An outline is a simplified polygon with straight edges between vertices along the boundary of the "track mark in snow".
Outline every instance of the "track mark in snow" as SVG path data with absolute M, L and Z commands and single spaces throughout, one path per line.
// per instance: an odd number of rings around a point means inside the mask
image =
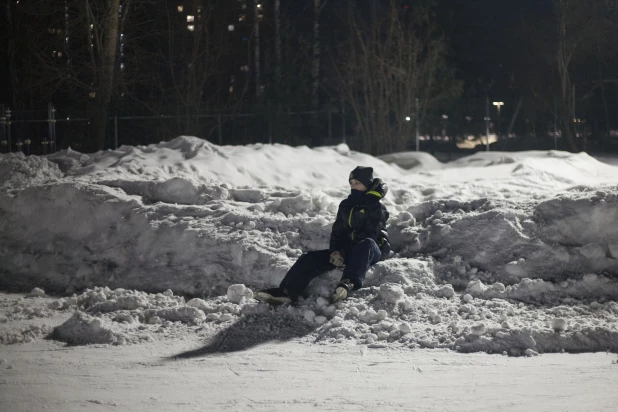
M 226 364 L 228 369 L 237 376 L 241 376 L 240 374 L 236 372 L 232 369 L 227 361 L 225 361 Z

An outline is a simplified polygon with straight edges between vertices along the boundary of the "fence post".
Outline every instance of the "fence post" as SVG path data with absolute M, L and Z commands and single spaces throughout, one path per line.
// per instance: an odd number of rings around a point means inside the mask
M 328 134 L 329 144 L 332 144 L 330 143 L 332 140 L 332 112 L 330 108 L 329 107 L 328 114 Z
M 218 136 L 219 144 L 221 147 L 222 143 L 222 132 L 221 115 L 219 114 L 217 114 L 218 130 Z
M 43 141 L 40 143 L 43 145 L 44 153 L 42 154 L 47 154 L 47 147 L 50 143 L 52 138 L 52 118 L 51 113 L 52 105 L 50 101 L 48 104 L 48 120 L 47 118 L 48 126 L 48 134 L 47 138 L 43 138 Z
M 268 108 L 269 106 L 268 115 L 267 113 L 268 118 L 268 122 L 269 140 L 269 144 L 273 145 L 273 116 L 272 109 L 270 104 L 269 102 Z
M 52 154 L 53 153 L 55 152 L 57 148 L 56 143 L 56 112 L 55 107 L 52 103 L 51 108 L 51 114 L 52 122 L 51 120 L 52 129 L 51 127 L 52 135 L 50 146 Z
M 118 127 L 117 116 L 118 115 L 114 114 L 114 150 L 118 149 Z
M 346 144 L 346 132 L 345 113 L 345 108 L 344 101 L 345 100 L 341 99 L 341 107 L 342 127 L 342 143 Z
M 4 116 L 0 117 L 0 152 L 3 152 L 5 147 L 7 146 L 6 133 L 6 118 L 7 117 Z M 1 115 L 4 111 L 3 106 L 0 106 L 2 109 L 2 113 L 0 113 Z
M 489 123 L 490 119 L 489 114 L 489 100 L 487 96 L 486 99 L 486 115 L 485 119 L 486 125 L 486 151 L 489 151 Z
M 553 126 L 554 132 L 554 150 L 558 150 L 557 143 L 557 100 L 555 96 L 553 100 L 554 106 L 554 122 Z
M 416 152 L 420 152 L 420 144 L 419 123 L 419 98 L 415 98 L 415 136 Z
M 7 136 L 8 152 L 12 151 L 11 130 L 11 112 L 10 108 L 7 108 L 5 112 L 7 131 Z

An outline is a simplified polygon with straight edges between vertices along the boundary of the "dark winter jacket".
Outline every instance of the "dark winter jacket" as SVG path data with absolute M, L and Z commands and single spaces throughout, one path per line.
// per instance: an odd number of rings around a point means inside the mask
M 345 259 L 354 245 L 367 238 L 373 239 L 378 245 L 382 253 L 382 261 L 386 258 L 390 251 L 390 245 L 386 231 L 386 223 L 389 217 L 389 213 L 386 208 L 379 200 L 387 194 L 388 186 L 377 177 L 367 192 L 354 194 L 343 200 L 339 206 L 336 219 L 332 229 L 329 248 L 330 252 L 340 251 Z

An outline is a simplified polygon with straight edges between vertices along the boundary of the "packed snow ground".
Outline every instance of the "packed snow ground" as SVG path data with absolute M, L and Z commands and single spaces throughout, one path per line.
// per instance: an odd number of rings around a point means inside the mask
M 276 340 L 395 349 L 434 348 L 534 356 L 542 352 L 618 351 L 618 169 L 586 155 L 561 152 L 480 153 L 443 165 L 425 154 L 407 153 L 381 159 L 350 151 L 346 145 L 313 149 L 280 145 L 218 146 L 197 138 L 179 137 L 173 141 L 145 147 L 127 147 L 87 155 L 68 150 L 44 157 L 10 154 L 0 156 L 0 288 L 13 291 L 32 291 L 29 296 L 5 294 L 0 301 L 0 344 L 27 343 L 46 337 L 73 344 L 128 345 L 191 336 L 206 342 L 199 354 L 238 351 Z M 334 271 L 315 281 L 299 304 L 274 309 L 253 299 L 253 290 L 276 285 L 303 251 L 326 248 L 338 202 L 348 194 L 347 175 L 357 165 L 372 166 L 391 188 L 384 201 L 390 211 L 389 229 L 394 255 L 369 271 L 364 287 L 346 301 L 333 305 L 327 300 L 341 272 Z
M 534 358 L 488 355 L 484 353 L 462 354 L 446 350 L 424 350 L 372 349 L 362 345 L 303 345 L 292 342 L 264 344 L 247 351 L 210 356 L 178 357 L 181 353 L 189 353 L 200 344 L 195 341 L 166 340 L 129 346 L 96 345 L 68 347 L 54 341 L 40 341 L 0 348 L 0 408 L 4 411 L 61 411 L 65 412 L 102 411 L 162 412 L 167 411 L 276 411 L 295 412 L 318 411 L 422 411 L 493 412 L 497 411 L 574 412 L 615 412 L 618 401 L 615 383 L 618 378 L 618 367 L 615 354 L 600 353 L 570 354 L 549 354 Z

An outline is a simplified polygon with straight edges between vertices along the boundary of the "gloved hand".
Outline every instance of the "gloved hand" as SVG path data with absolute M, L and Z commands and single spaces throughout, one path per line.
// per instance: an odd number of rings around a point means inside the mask
M 330 263 L 339 268 L 344 266 L 344 259 L 342 254 L 338 251 L 335 251 L 331 253 L 330 258 Z

